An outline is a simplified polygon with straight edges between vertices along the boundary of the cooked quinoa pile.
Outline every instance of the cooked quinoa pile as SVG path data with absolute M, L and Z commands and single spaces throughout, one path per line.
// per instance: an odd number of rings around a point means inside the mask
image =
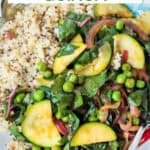
M 57 26 L 60 21 L 65 17 L 67 13 L 71 11 L 80 13 L 84 13 L 92 15 L 92 5 L 75 4 L 57 4 L 53 5 L 39 4 L 34 4 L 25 6 L 21 12 L 17 12 L 15 19 L 9 21 L 4 24 L 0 29 L 0 101 L 4 100 L 8 92 L 16 86 L 17 84 L 32 88 L 36 86 L 35 78 L 38 74 L 36 67 L 37 62 L 42 61 L 46 61 L 51 69 L 53 63 L 54 57 L 60 47 L 59 42 L 57 38 L 57 30 L 58 32 Z M 19 143 L 15 141 L 11 141 L 8 146 L 10 150 L 22 150 L 26 149 L 26 145 Z M 2 109 L 0 106 L 0 128 L 3 129 L 9 127 L 9 123 L 3 120 Z
M 0 28 L 0 98 L 4 97 L 8 91 L 14 87 L 18 84 L 31 87 L 35 86 L 34 79 L 37 75 L 36 65 L 38 61 L 42 60 L 47 62 L 51 68 L 54 56 L 59 49 L 59 42 L 57 39 L 57 27 L 58 23 L 62 20 L 69 11 L 72 11 L 80 13 L 92 13 L 92 5 L 82 5 L 78 4 L 74 5 L 69 4 L 49 5 L 37 5 L 30 5 L 26 6 L 22 12 L 17 12 L 15 19 L 7 22 Z

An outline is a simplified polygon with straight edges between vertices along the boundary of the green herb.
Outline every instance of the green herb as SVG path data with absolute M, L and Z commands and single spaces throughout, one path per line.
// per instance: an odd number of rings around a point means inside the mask
M 108 148 L 108 143 L 96 143 L 98 144 L 93 144 L 85 146 L 82 146 L 81 150 L 107 150 Z
M 98 37 L 97 39 L 97 43 L 100 47 L 101 46 L 107 41 L 108 42 L 110 42 L 110 43 L 113 47 L 113 36 L 116 34 L 118 34 L 118 32 L 115 27 L 115 26 L 110 27 L 112 28 L 105 28 L 107 29 L 104 28 L 100 31 L 99 35 L 101 35 L 101 38 Z M 103 38 L 102 35 L 100 33 L 103 32 Z M 107 31 L 102 31 L 105 30 Z
M 51 96 L 52 94 L 51 99 L 53 103 L 58 103 L 56 102 L 67 100 L 65 101 L 69 100 L 72 100 L 73 98 L 73 94 L 71 93 L 65 93 L 63 90 L 63 85 L 65 81 L 66 75 L 64 74 L 60 74 L 62 75 L 58 75 L 54 81 L 54 82 L 51 88 Z
M 50 99 L 52 94 L 51 93 L 51 89 L 48 87 L 44 86 L 40 86 L 38 89 L 42 90 L 45 94 L 45 98 L 48 99 Z
M 61 41 L 70 39 L 72 37 L 76 34 L 77 26 L 73 21 L 69 20 L 66 20 L 62 23 L 64 24 L 59 24 L 58 28 L 59 32 L 59 38 Z
M 17 141 L 21 140 L 25 140 L 24 136 L 21 134 L 21 131 L 20 133 L 18 127 L 14 124 L 10 126 L 9 130 L 11 134 L 15 136 L 16 140 L 19 140 Z
M 96 58 L 97 58 L 98 54 L 99 54 L 99 50 L 98 47 L 95 47 L 89 50 L 90 51 L 86 51 L 77 59 L 77 63 L 84 65 L 90 63 Z
M 58 57 L 72 54 L 75 50 L 75 49 L 78 47 L 72 44 L 67 43 L 63 43 L 62 47 L 59 51 L 56 56 Z
M 147 42 L 145 45 L 145 49 L 148 54 L 150 54 L 150 42 Z
M 128 98 L 128 102 L 131 104 L 133 104 L 133 105 L 138 107 L 139 106 L 145 101 L 147 101 L 147 94 L 146 90 L 138 90 L 130 94 Z M 144 109 L 147 109 L 147 106 L 143 105 Z
M 3 105 L 3 112 L 5 117 L 6 117 L 8 109 L 8 102 L 4 102 Z
M 80 92 L 77 92 L 75 96 L 74 108 L 76 109 L 82 106 L 83 104 L 83 97 L 82 97 Z
M 84 37 L 86 37 L 87 34 L 89 30 L 97 21 L 98 20 L 92 20 L 89 22 L 80 29 L 79 33 Z
M 88 16 L 89 18 L 89 15 L 83 14 L 79 14 L 74 12 L 70 12 L 67 17 L 67 18 L 80 22 L 84 21 Z
M 81 94 L 89 97 L 92 97 L 96 95 L 98 89 L 102 86 L 103 86 L 106 80 L 107 74 L 105 70 L 104 72 L 103 72 L 98 75 L 86 78 L 85 81 L 85 82 L 82 87 L 78 88 L 81 90 Z
M 79 128 L 80 122 L 79 118 L 73 113 L 71 112 L 69 115 L 69 120 L 68 124 L 69 134 L 72 135 L 73 135 L 78 128 Z
M 103 26 L 101 30 L 99 31 L 98 35 L 99 39 L 101 39 L 108 34 L 109 34 L 109 28 L 107 26 Z
M 13 106 L 15 107 L 14 111 L 15 113 L 14 117 L 16 117 L 15 122 L 18 126 L 19 125 L 22 123 L 24 117 L 25 107 L 20 104 L 17 104 Z

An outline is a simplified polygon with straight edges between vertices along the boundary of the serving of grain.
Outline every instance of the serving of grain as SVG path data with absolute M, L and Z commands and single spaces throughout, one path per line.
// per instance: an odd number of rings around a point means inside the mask
M 32 4 L 25 6 L 21 12 L 17 12 L 15 19 L 6 22 L 0 29 L 0 101 L 4 101 L 7 93 L 14 88 L 17 84 L 32 88 L 36 86 L 36 84 L 34 81 L 36 76 L 38 76 L 38 73 L 36 69 L 36 64 L 41 60 L 47 62 L 47 63 L 51 69 L 53 63 L 54 57 L 60 47 L 59 42 L 57 38 L 57 28 L 59 21 L 65 17 L 68 12 L 72 11 L 80 13 L 88 13 L 92 16 L 92 9 L 93 5 L 73 4 L 55 4 L 51 5 L 43 4 Z M 24 143 L 19 143 L 15 141 L 11 141 L 8 145 L 8 150 L 23 150 L 29 147 L 23 144 Z M 0 110 L 1 121 L 0 128 L 6 130 L 9 126 L 9 122 L 3 121 L 2 108 Z

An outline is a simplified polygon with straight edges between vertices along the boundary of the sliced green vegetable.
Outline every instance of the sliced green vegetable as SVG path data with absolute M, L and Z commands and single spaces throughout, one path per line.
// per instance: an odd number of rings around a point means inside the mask
M 73 51 L 73 53 L 66 55 L 58 57 L 56 55 L 55 60 L 53 66 L 53 68 L 54 74 L 58 74 L 63 72 L 69 64 L 73 62 L 86 48 L 86 45 L 82 43 L 76 43 L 75 46 L 79 47 L 77 48 Z
M 129 18 L 133 17 L 133 13 L 125 6 L 122 4 L 108 4 L 104 3 L 106 4 L 98 4 L 94 5 L 93 12 L 94 10 L 94 15 L 97 17 L 104 16 L 108 16 L 117 15 L 124 18 Z
M 84 66 L 78 71 L 76 72 L 79 74 L 86 76 L 92 76 L 96 75 L 100 73 L 104 70 L 105 70 L 108 65 L 110 61 L 112 52 L 110 44 L 107 41 L 103 46 L 99 48 L 99 51 L 98 58 L 95 59 L 90 63 Z
M 44 101 L 38 102 L 34 104 L 29 108 L 25 114 L 25 116 L 24 121 L 23 121 L 21 126 L 22 128 L 22 132 L 27 139 L 31 142 L 42 147 L 51 147 L 57 145 L 59 140 L 61 139 L 61 137 L 53 121 L 51 104 L 50 101 L 46 100 Z
M 116 133 L 108 126 L 105 124 L 96 122 L 94 123 L 86 123 L 81 126 L 77 131 L 72 139 L 71 144 L 72 147 L 77 146 L 87 145 L 90 144 L 103 142 L 107 142 L 116 140 L 117 136 L 116 138 Z M 100 133 L 102 134 L 99 134 Z
M 139 69 L 143 69 L 145 64 L 145 59 L 144 52 L 143 48 L 137 40 L 130 36 L 126 34 L 116 34 L 114 37 L 114 53 L 118 52 L 122 54 L 125 49 L 128 53 L 128 57 L 127 62 L 128 63 L 134 68 Z

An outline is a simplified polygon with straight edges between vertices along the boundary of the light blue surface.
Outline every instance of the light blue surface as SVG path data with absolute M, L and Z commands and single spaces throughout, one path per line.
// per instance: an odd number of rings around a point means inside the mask
M 150 10 L 150 3 L 143 3 L 139 4 L 126 4 L 130 10 L 132 10 L 135 15 L 137 16 L 145 11 L 146 11 Z

